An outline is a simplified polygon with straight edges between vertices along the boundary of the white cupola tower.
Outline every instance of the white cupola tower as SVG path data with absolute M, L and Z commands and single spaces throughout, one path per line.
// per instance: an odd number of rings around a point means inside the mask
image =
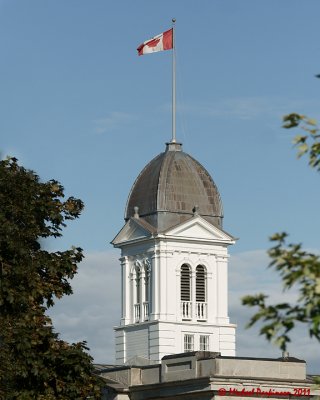
M 153 159 L 142 171 L 134 183 L 128 198 L 125 215 L 125 225 L 112 242 L 114 246 L 121 249 L 121 285 L 122 313 L 120 325 L 115 327 L 116 343 L 116 364 L 129 363 L 158 362 L 166 355 L 199 350 L 218 352 L 225 356 L 235 356 L 235 325 L 229 322 L 228 311 L 228 246 L 235 243 L 235 239 L 229 234 L 222 230 L 223 211 L 219 192 L 211 177 L 204 167 L 189 155 L 183 152 L 181 144 L 173 142 L 167 144 L 166 151 Z

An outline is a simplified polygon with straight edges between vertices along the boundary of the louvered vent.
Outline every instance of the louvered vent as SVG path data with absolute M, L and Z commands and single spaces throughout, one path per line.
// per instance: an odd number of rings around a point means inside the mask
M 184 264 L 183 264 L 181 268 L 181 301 L 190 301 L 191 296 L 190 295 L 191 291 L 190 278 L 190 268 L 188 265 Z
M 199 265 L 196 269 L 196 302 L 205 302 L 206 300 L 206 274 L 205 269 L 203 266 Z

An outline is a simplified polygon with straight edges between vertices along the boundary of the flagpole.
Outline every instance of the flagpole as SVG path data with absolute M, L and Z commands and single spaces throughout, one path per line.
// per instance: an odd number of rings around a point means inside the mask
M 176 65 L 175 44 L 175 24 L 176 20 L 174 17 L 172 20 L 172 74 L 172 138 L 171 142 L 174 143 L 176 142 Z

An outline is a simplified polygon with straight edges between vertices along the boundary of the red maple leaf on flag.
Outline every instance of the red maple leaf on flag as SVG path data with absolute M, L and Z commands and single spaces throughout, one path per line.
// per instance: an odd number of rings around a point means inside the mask
M 146 46 L 153 48 L 151 47 L 156 47 L 157 45 L 160 41 L 159 37 L 158 39 L 154 39 L 147 43 Z

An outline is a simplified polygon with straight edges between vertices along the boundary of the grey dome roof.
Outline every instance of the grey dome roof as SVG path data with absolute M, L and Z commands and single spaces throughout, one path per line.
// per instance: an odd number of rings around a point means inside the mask
M 189 155 L 183 152 L 180 143 L 168 143 L 166 151 L 156 156 L 153 160 L 149 162 L 139 175 L 133 185 L 128 198 L 125 214 L 125 219 L 127 220 L 134 215 L 134 207 L 138 207 L 139 217 L 143 219 L 154 227 L 159 231 L 164 230 L 185 220 L 190 218 L 193 214 L 194 207 L 198 206 L 197 213 L 217 227 L 221 228 L 223 215 L 222 205 L 220 195 L 217 188 L 210 175 L 202 165 Z

